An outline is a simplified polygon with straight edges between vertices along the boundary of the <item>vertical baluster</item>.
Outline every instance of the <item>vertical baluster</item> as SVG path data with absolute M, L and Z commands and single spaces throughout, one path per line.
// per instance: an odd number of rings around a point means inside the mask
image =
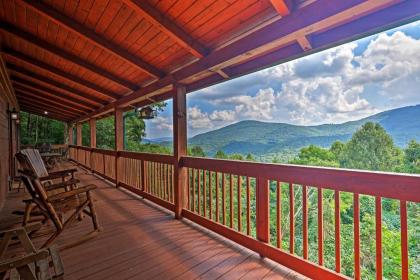
M 302 195 L 303 207 L 302 205 L 303 221 L 303 255 L 304 259 L 308 259 L 308 196 L 307 191 L 308 189 L 306 185 L 302 186 L 303 190 L 302 191 Z
M 359 280 L 361 275 L 360 272 L 360 210 L 359 195 L 358 193 L 354 193 L 354 202 L 353 200 L 354 206 L 354 214 L 353 212 L 354 220 L 354 250 L 355 268 L 354 266 L 355 272 L 355 280 Z
M 277 247 L 280 248 L 282 247 L 282 242 L 281 221 L 281 182 L 277 181 L 276 182 L 276 215 L 277 235 Z
M 192 209 L 195 213 L 196 209 L 196 202 L 195 204 L 196 190 L 195 186 L 196 184 L 195 176 L 196 170 L 194 169 L 192 169 L 192 183 L 193 181 L 192 186 L 193 193 L 192 200 Z
M 212 217 L 212 205 L 213 199 L 212 194 L 213 196 L 212 191 L 212 173 L 213 172 L 209 171 L 209 218 L 211 221 Z
M 242 232 L 242 223 L 241 219 L 242 217 L 241 210 L 242 206 L 241 201 L 241 186 L 242 184 L 241 177 L 242 176 L 238 175 L 237 180 L 237 209 L 238 227 L 238 231 L 241 232 Z
M 197 201 L 198 209 L 198 214 L 201 215 L 201 171 L 200 169 L 196 170 L 198 171 L 198 197 L 197 195 L 198 203 Z
M 293 183 L 289 183 L 289 200 L 290 216 L 289 220 L 290 224 L 289 226 L 290 228 L 290 233 L 289 250 L 291 254 L 294 254 L 294 190 Z
M 340 242 L 340 193 L 337 189 L 334 196 L 335 200 L 335 268 L 336 272 L 340 272 L 341 270 L 341 254 L 340 247 L 341 249 Z
M 323 217 L 323 189 L 319 187 L 318 188 L 318 261 L 319 265 L 323 265 Z
M 191 212 L 192 209 L 191 198 L 191 194 L 192 190 L 191 188 L 192 182 L 191 184 L 192 179 L 192 175 L 191 168 L 188 168 L 187 171 L 188 176 L 186 177 L 188 178 L 187 182 L 188 198 L 188 203 L 187 201 L 188 208 Z
M 376 279 L 382 279 L 383 266 L 382 259 L 382 208 L 381 197 L 375 197 L 375 212 L 376 234 Z
M 222 173 L 222 211 L 223 225 L 226 225 L 226 194 L 225 177 L 225 173 Z
M 234 175 L 230 174 L 230 182 L 229 186 L 230 190 L 230 226 L 232 229 L 234 225 L 233 222 L 234 215 L 233 202 L 233 176 Z
M 207 187 L 206 184 L 207 170 L 203 170 L 203 216 L 206 217 L 207 215 L 207 197 L 206 199 L 207 191 L 206 192 Z
M 408 254 L 408 237 L 407 216 L 407 205 L 406 201 L 400 201 L 400 212 L 401 234 L 401 257 L 402 255 L 401 262 L 402 276 L 402 280 L 408 280 L 409 278 Z
M 246 192 L 247 200 L 246 198 L 247 208 L 247 235 L 250 235 L 251 231 L 251 227 L 250 223 L 251 221 L 250 216 L 250 179 L 247 175 L 246 180 Z
M 216 222 L 219 222 L 219 174 L 216 170 L 215 174 L 216 186 L 215 184 L 216 198 L 216 208 L 215 210 Z

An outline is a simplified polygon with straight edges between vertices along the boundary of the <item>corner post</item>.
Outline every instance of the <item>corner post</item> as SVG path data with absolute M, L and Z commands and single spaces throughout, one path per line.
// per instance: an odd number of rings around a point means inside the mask
M 76 144 L 77 146 L 81 146 L 82 144 L 82 123 L 77 123 L 76 128 Z
M 124 150 L 124 137 L 123 116 L 123 110 L 120 108 L 116 107 L 114 111 L 114 118 L 115 124 L 114 122 L 115 130 L 115 152 L 116 150 L 115 159 L 115 181 L 116 187 L 118 187 L 119 179 L 118 156 L 118 152 Z
M 92 148 L 96 148 L 96 120 L 97 119 L 93 118 L 89 120 L 90 132 L 90 147 Z
M 74 144 L 73 133 L 73 124 L 69 123 L 67 125 L 68 133 L 67 131 L 68 135 L 68 140 L 67 144 L 69 145 L 73 145 Z
M 186 109 L 186 87 L 183 85 L 175 84 L 174 87 L 173 110 L 174 140 L 174 178 L 175 200 L 175 217 L 178 219 L 182 218 L 182 210 L 186 205 L 187 189 L 186 191 L 187 172 L 186 168 L 182 167 L 181 162 L 182 157 L 186 155 L 187 151 L 187 132 Z

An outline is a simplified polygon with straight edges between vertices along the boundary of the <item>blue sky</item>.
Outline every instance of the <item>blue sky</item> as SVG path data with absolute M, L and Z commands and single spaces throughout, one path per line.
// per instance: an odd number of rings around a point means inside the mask
M 310 125 L 326 123 L 340 123 L 365 117 L 382 111 L 404 106 L 420 104 L 420 21 L 398 28 L 286 63 L 191 93 L 187 95 L 188 117 L 188 136 L 216 129 L 238 121 L 250 119 L 271 122 L 282 122 L 303 125 Z M 171 137 L 172 133 L 172 102 L 168 101 L 168 107 L 155 119 L 147 121 L 146 128 L 147 138 Z

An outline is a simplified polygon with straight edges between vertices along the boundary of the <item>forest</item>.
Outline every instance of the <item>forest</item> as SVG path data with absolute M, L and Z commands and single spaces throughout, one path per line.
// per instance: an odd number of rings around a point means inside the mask
M 392 138 L 378 123 L 368 122 L 353 134 L 350 140 L 346 142 L 337 141 L 329 148 L 324 148 L 314 145 L 310 145 L 301 149 L 296 157 L 290 160 L 291 164 L 410 173 L 420 174 L 420 143 L 413 140 L 403 149 L 397 147 Z M 401 259 L 399 206 L 399 201 L 390 199 L 382 199 L 382 214 L 384 279 L 401 279 L 400 263 Z M 270 183 L 270 222 L 271 242 L 275 247 L 279 242 L 284 250 L 289 250 L 289 183 L 281 183 L 278 187 L 275 181 Z M 371 241 L 375 233 L 375 197 L 362 195 L 360 199 L 361 251 L 362 279 L 375 279 L 375 242 Z M 22 144 L 29 144 L 45 142 L 52 143 L 63 143 L 66 129 L 65 124 L 42 117 L 22 113 L 21 122 L 21 136 Z M 342 271 L 345 275 L 352 276 L 354 272 L 353 239 L 353 194 L 340 192 L 341 241 Z M 145 136 L 145 122 L 131 113 L 125 118 L 125 146 L 126 150 L 169 154 L 173 151 L 168 147 L 150 143 L 145 144 L 141 142 Z M 409 269 L 411 279 L 420 279 L 420 205 L 408 202 Z M 324 263 L 327 268 L 335 269 L 334 204 L 334 192 L 325 188 L 322 194 L 323 202 L 324 246 Z M 317 200 L 318 188 L 310 186 L 308 190 L 308 212 L 309 260 L 318 263 L 318 231 Z M 302 257 L 302 186 L 294 184 L 295 253 Z M 97 121 L 97 148 L 114 149 L 114 121 L 111 116 Z M 237 160 L 257 161 L 253 154 L 228 154 L 219 149 L 214 156 L 215 158 Z M 255 237 L 255 180 L 251 179 L 251 224 L 251 235 Z M 276 192 L 279 187 L 281 202 L 281 225 L 282 233 L 280 242 L 276 239 L 277 232 L 276 209 L 278 204 Z M 192 156 L 207 157 L 201 146 L 190 146 L 187 153 Z M 89 126 L 85 123 L 82 128 L 82 144 L 89 146 Z M 238 188 L 232 188 L 233 206 L 232 213 L 236 212 L 238 206 L 237 195 Z M 231 226 L 237 229 L 238 217 L 233 213 Z M 230 205 L 230 191 L 228 187 L 225 205 Z M 231 179 L 232 185 L 237 186 L 238 175 Z M 207 179 L 211 176 L 214 188 L 215 177 L 206 171 Z M 246 200 L 244 189 L 241 193 L 241 202 Z M 242 220 L 246 219 L 245 215 L 246 209 L 242 208 Z M 231 178 L 227 174 L 226 180 L 228 185 Z M 225 218 L 230 221 L 230 210 Z M 279 162 L 274 158 L 273 163 Z M 200 176 L 204 176 L 203 170 Z

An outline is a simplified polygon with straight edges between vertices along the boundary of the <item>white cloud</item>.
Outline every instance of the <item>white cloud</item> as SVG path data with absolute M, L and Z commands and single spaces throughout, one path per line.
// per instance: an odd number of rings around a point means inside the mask
M 208 113 L 202 112 L 201 109 L 196 106 L 192 107 L 190 107 L 187 112 L 188 122 L 191 128 L 196 129 L 201 129 L 205 128 L 209 129 L 214 127 L 213 124 L 208 115 Z
M 156 129 L 164 131 L 171 131 L 173 130 L 173 126 L 172 122 L 169 118 L 161 116 L 157 116 L 157 117 L 151 120 L 151 121 L 155 126 Z

